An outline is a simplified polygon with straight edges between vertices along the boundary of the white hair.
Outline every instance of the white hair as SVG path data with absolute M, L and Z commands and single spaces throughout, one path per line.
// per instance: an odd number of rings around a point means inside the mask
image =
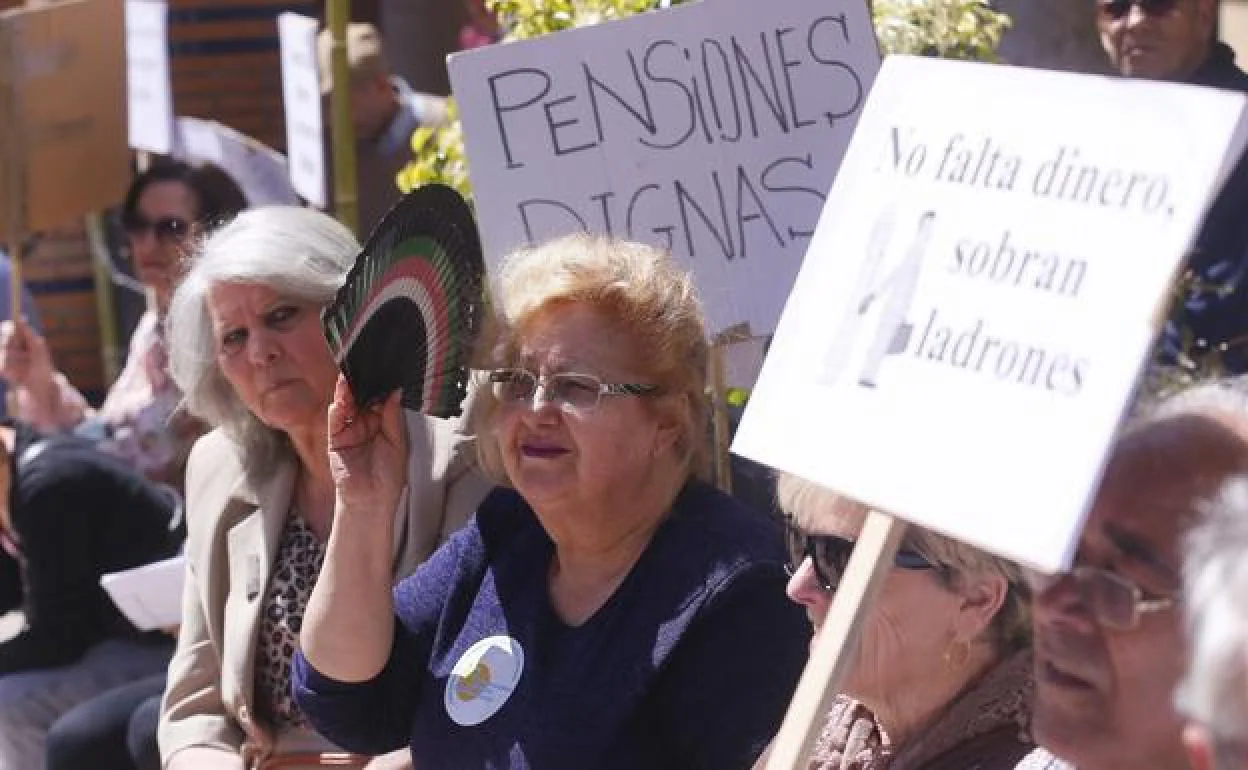
M 1248 475 L 1238 475 L 1225 482 L 1215 496 L 1198 507 L 1202 520 L 1190 530 L 1185 540 L 1184 579 L 1184 599 L 1189 645 L 1188 670 L 1178 689 L 1176 700 L 1179 710 L 1189 718 L 1207 728 L 1216 739 L 1234 740 L 1248 737 Z
M 266 426 L 246 408 L 222 373 L 217 362 L 217 344 L 206 300 L 212 286 L 224 283 L 260 284 L 290 299 L 327 305 L 343 283 L 359 249 L 359 243 L 345 227 L 326 215 L 311 209 L 292 207 L 267 207 L 244 211 L 230 223 L 213 232 L 200 243 L 187 272 L 173 295 L 167 320 L 171 375 L 184 395 L 186 407 L 194 415 L 219 428 L 242 449 L 242 464 L 252 473 L 264 475 L 289 447 L 285 434 Z
M 1199 380 L 1164 393 L 1158 393 L 1145 390 L 1140 394 L 1134 406 L 1126 427 L 1130 431 L 1173 417 L 1200 415 L 1215 417 L 1219 415 L 1248 419 L 1248 376 L 1234 376 Z

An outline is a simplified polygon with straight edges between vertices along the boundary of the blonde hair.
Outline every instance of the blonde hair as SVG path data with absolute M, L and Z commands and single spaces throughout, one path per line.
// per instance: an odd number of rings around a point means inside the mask
M 706 415 L 706 375 L 708 345 L 703 312 L 690 275 L 676 264 L 668 252 L 652 246 L 599 235 L 575 234 L 557 238 L 536 247 L 516 251 L 504 260 L 495 283 L 493 315 L 484 369 L 513 365 L 525 325 L 546 310 L 562 305 L 583 304 L 591 306 L 631 339 L 640 373 L 683 406 L 680 410 L 682 434 L 678 447 L 679 455 L 691 470 L 701 469 L 707 456 Z M 488 440 L 479 442 L 482 466 L 500 481 L 506 480 L 497 443 Z M 479 436 L 492 433 L 498 406 L 489 387 L 484 389 L 479 415 Z
M 1029 594 L 1022 571 L 1016 564 L 950 538 L 942 536 L 917 526 L 909 526 L 900 547 L 913 551 L 938 568 L 933 575 L 945 586 L 951 588 L 969 579 L 992 576 L 1004 578 L 1007 583 L 1007 596 L 988 629 L 994 647 L 1001 655 L 1022 648 L 1030 642 Z M 791 517 L 816 511 L 835 511 L 865 515 L 869 506 L 795 475 L 782 472 L 777 477 L 777 502 L 783 512 Z

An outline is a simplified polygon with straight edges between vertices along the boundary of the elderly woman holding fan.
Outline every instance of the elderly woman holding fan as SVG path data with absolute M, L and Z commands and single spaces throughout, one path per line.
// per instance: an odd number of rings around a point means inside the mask
M 495 299 L 497 329 L 479 427 L 481 458 L 501 482 L 477 509 L 475 518 L 393 591 L 384 563 L 396 540 L 388 513 L 402 497 L 412 444 L 403 431 L 396 396 L 376 408 L 357 410 L 346 386 L 339 389 L 328 421 L 338 503 L 323 570 L 308 606 L 294 678 L 296 701 L 327 738 L 355 752 L 378 753 L 409 745 L 416 768 L 748 768 L 778 726 L 803 664 L 809 633 L 800 610 L 784 601 L 783 540 L 776 524 L 695 478 L 704 457 L 706 332 L 690 278 L 663 252 L 646 246 L 578 234 L 515 254 L 504 263 Z
M 325 417 L 339 372 L 322 330 L 321 313 L 342 285 L 359 247 L 348 231 L 326 216 L 307 209 L 267 208 L 246 212 L 208 238 L 174 296 L 170 316 L 172 370 L 191 411 L 216 428 L 195 446 L 189 464 L 187 489 L 188 557 L 181 634 L 170 668 L 158 735 L 165 768 L 311 767 L 321 765 L 336 748 L 311 730 L 290 696 L 289 672 L 307 597 L 317 577 L 327 540 L 338 527 Z M 462 523 L 488 488 L 476 473 L 473 442 L 457 421 L 395 412 L 392 430 L 412 448 L 398 474 L 408 480 L 405 496 L 389 499 L 390 510 L 372 512 L 390 535 L 388 550 L 372 554 L 387 583 L 412 571 L 450 531 Z M 376 761 L 346 757 L 331 760 L 373 768 Z

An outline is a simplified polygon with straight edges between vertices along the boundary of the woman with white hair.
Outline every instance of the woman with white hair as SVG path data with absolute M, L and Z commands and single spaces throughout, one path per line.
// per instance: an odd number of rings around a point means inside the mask
M 334 519 L 335 488 L 329 462 L 326 414 L 339 373 L 322 332 L 320 312 L 335 296 L 359 247 L 349 232 L 327 216 L 308 209 L 274 207 L 248 211 L 207 238 L 173 298 L 170 315 L 171 369 L 191 412 L 216 428 L 194 447 L 187 474 L 188 563 L 181 630 L 169 671 L 159 730 L 161 755 L 166 769 L 244 768 L 317 766 L 334 747 L 311 730 L 290 696 L 290 666 L 308 597 L 316 581 Z M 385 516 L 395 544 L 382 559 L 395 579 L 412 571 L 453 528 L 459 527 L 486 488 L 476 481 L 473 443 L 456 422 L 409 413 L 400 425 L 411 447 L 407 492 Z
M 903 540 L 879 598 L 866 619 L 853 665 L 819 739 L 811 770 L 998 770 L 1013 769 L 1033 747 L 1026 735 L 1031 691 L 1030 627 L 1023 576 L 1016 565 L 971 547 L 913 526 Z M 804 607 L 818 637 L 867 511 L 866 506 L 794 475 L 781 474 L 776 493 L 787 520 L 791 576 L 786 593 Z

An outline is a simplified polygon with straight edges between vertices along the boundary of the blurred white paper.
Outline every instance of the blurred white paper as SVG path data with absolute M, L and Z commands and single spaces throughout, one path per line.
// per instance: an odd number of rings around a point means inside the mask
M 184 580 L 185 559 L 182 555 L 173 558 L 102 576 L 100 583 L 115 604 L 135 627 L 143 631 L 166 629 L 180 625 L 181 619 L 181 604 Z
M 242 189 L 250 206 L 255 207 L 271 205 L 298 205 L 300 201 L 290 179 L 286 156 L 268 146 L 219 122 L 191 117 L 178 117 L 174 157 L 190 162 L 210 162 L 227 172 Z
M 290 180 L 295 190 L 317 208 L 325 208 L 327 204 L 327 191 L 321 107 L 321 97 L 316 48 L 317 20 L 287 11 L 277 16 L 281 48 L 281 66 Z
M 159 154 L 170 153 L 173 142 L 173 112 L 169 62 L 167 26 L 168 8 L 166 3 L 158 0 L 127 0 L 125 8 L 128 112 L 128 139 L 130 147 Z

